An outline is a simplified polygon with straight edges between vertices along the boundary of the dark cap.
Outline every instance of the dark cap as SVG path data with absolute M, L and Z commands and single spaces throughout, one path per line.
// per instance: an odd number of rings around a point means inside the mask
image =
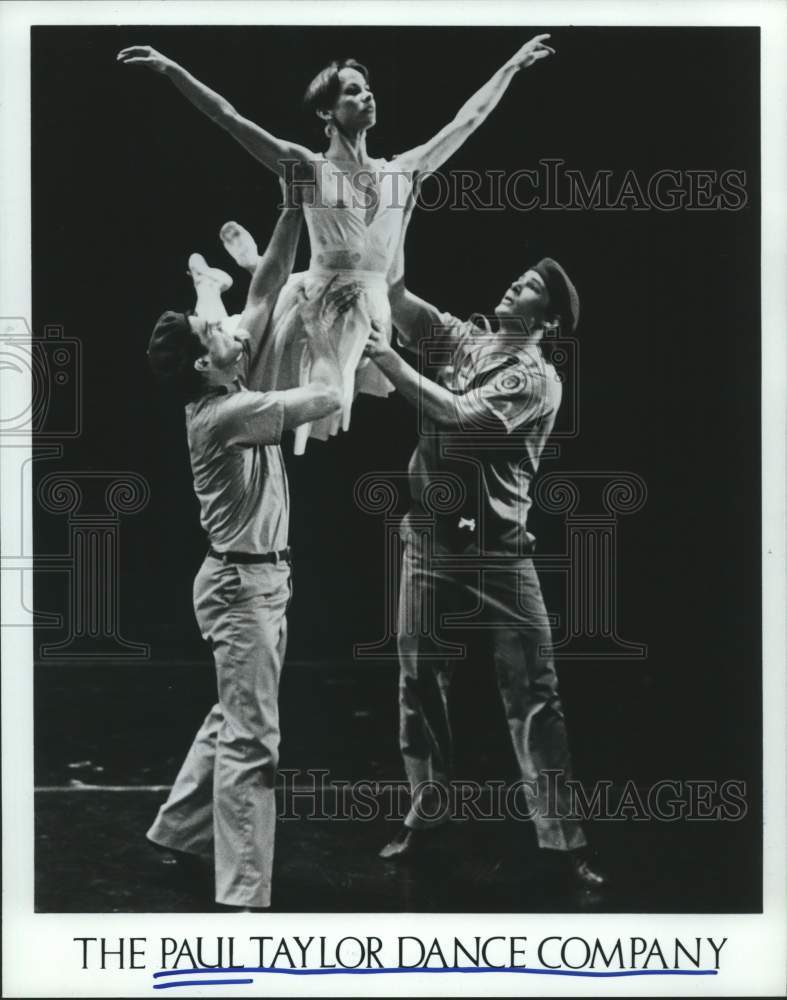
M 167 310 L 162 314 L 156 323 L 148 345 L 147 354 L 152 371 L 157 378 L 164 381 L 181 377 L 193 368 L 194 361 L 206 352 L 198 336 L 192 332 L 187 314 Z
M 551 306 L 554 311 L 560 315 L 565 330 L 569 333 L 573 333 L 579 322 L 579 298 L 575 287 L 560 264 L 547 256 L 531 268 L 541 276 L 549 293 Z

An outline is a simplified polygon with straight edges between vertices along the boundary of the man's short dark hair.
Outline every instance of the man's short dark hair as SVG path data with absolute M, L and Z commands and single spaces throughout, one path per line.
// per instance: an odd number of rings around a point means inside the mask
M 368 69 L 354 59 L 349 58 L 342 61 L 334 60 L 317 75 L 308 86 L 303 99 L 303 103 L 306 109 L 313 112 L 327 111 L 331 110 L 340 93 L 341 85 L 339 74 L 341 69 L 348 68 L 358 71 L 369 84 L 370 80 Z
M 565 333 L 571 334 L 575 331 L 579 321 L 579 297 L 576 289 L 563 267 L 554 259 L 546 257 L 533 266 L 532 270 L 539 274 L 544 282 L 550 297 L 550 308 L 554 315 L 560 320 L 562 329 Z
M 197 334 L 193 332 L 187 314 L 168 310 L 161 315 L 156 323 L 148 345 L 147 354 L 151 370 L 159 383 L 173 390 L 186 401 L 197 398 L 204 391 L 205 383 L 203 376 L 194 368 L 194 361 L 206 354 L 205 348 Z

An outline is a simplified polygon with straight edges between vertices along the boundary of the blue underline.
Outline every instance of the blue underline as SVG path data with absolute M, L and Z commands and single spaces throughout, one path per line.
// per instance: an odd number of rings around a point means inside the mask
M 154 984 L 153 989 L 162 989 L 183 986 L 230 985 L 243 984 L 250 984 L 255 981 L 249 977 L 248 979 L 206 980 L 193 980 L 181 982 L 173 982 Z
M 473 967 L 403 967 L 356 969 L 333 968 L 317 969 L 296 969 L 261 967 L 236 967 L 209 969 L 162 970 L 153 974 L 153 978 L 184 976 L 192 974 L 263 973 L 301 976 L 342 974 L 365 975 L 416 973 L 457 973 L 461 974 L 480 973 L 503 973 L 549 975 L 591 978 L 615 978 L 654 975 L 701 976 L 718 975 L 718 970 L 643 969 L 639 970 L 599 971 L 514 967 Z M 192 980 L 154 984 L 154 989 L 170 988 L 180 986 L 246 984 L 253 983 L 252 979 L 193 981 Z

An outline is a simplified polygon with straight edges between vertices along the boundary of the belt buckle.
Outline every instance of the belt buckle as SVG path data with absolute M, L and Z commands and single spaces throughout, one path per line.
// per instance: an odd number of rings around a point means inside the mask
M 275 567 L 280 561 L 280 555 L 278 551 L 274 550 L 272 554 L 273 554 L 273 563 Z
M 225 567 L 228 563 L 228 557 L 226 552 L 220 554 L 220 559 L 222 563 Z

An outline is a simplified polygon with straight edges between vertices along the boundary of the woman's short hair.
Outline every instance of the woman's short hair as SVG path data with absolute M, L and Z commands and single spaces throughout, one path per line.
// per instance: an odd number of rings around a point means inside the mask
M 310 83 L 305 93 L 303 100 L 304 107 L 311 112 L 329 111 L 335 103 L 341 91 L 340 71 L 345 68 L 354 69 L 362 75 L 368 84 L 370 81 L 369 72 L 366 67 L 353 59 L 346 59 L 342 61 L 335 60 L 322 70 Z

